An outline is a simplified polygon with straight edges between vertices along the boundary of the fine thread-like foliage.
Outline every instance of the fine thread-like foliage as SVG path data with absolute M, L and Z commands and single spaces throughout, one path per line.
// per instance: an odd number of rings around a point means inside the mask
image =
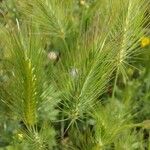
M 148 62 L 150 59 L 148 51 L 150 43 L 148 36 L 150 14 L 148 8 L 150 4 L 150 0 L 64 0 L 9 0 L 0 2 L 1 7 L 0 14 L 0 53 L 0 105 L 2 105 L 2 115 L 0 115 L 0 119 L 7 114 L 7 118 L 0 123 L 0 129 L 3 125 L 2 131 L 6 132 L 11 135 L 8 139 L 2 138 L 0 133 L 0 146 L 1 148 L 1 138 L 7 150 L 61 150 L 118 150 L 127 149 L 132 150 L 148 148 L 149 134 L 149 112 L 147 107 L 149 96 L 149 84 L 148 86 L 149 76 Z M 142 84 L 142 79 L 147 80 Z M 144 60 L 146 55 L 148 60 Z M 140 115 L 143 111 L 145 115 Z M 139 91 L 138 95 L 135 91 Z
M 55 96 L 55 91 L 54 91 L 53 87 L 48 86 L 46 82 L 42 86 L 43 81 L 47 81 L 45 79 L 44 70 L 42 69 L 43 65 L 42 47 L 41 43 L 42 39 L 41 37 L 36 37 L 32 34 L 28 35 L 24 34 L 29 32 L 25 30 L 25 32 L 16 31 L 17 33 L 13 31 L 8 31 L 6 38 L 7 40 L 7 47 L 10 51 L 10 60 L 13 65 L 12 66 L 12 78 L 11 85 L 9 85 L 9 89 L 6 90 L 10 94 L 10 98 L 6 101 L 5 102 L 5 97 L 1 97 L 3 102 L 8 104 L 8 105 L 12 110 L 18 118 L 18 121 L 23 121 L 23 122 L 28 130 L 32 133 L 37 132 L 37 124 L 39 119 L 40 121 L 39 110 L 40 108 L 50 104 L 52 102 L 52 105 L 54 108 L 58 101 L 57 99 L 57 95 Z M 50 98 L 52 99 L 55 97 L 55 103 L 51 101 Z M 45 142 L 43 140 L 43 143 L 37 143 L 37 145 L 41 145 Z M 28 28 L 27 29 L 28 31 L 32 30 L 32 27 Z M 44 108 L 41 113 L 40 114 L 44 113 Z M 53 115 L 51 115 L 53 120 L 54 119 Z

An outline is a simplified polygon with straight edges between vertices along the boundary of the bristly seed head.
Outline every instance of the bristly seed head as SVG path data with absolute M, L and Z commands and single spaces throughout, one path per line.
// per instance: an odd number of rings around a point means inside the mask
M 79 116 L 79 109 L 78 108 L 74 108 L 76 109 L 72 110 L 71 114 L 71 118 L 74 120 L 76 120 Z
M 21 133 L 18 133 L 17 135 L 19 140 L 22 141 L 24 137 L 25 136 Z

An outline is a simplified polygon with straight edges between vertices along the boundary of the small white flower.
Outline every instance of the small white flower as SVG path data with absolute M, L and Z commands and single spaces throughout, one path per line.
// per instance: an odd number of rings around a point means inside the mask
M 79 73 L 77 68 L 71 68 L 70 73 L 72 77 L 76 77 L 78 74 Z
M 85 0 L 80 0 L 79 2 L 81 6 L 85 6 L 88 10 L 89 6 L 86 2 Z
M 54 51 L 52 51 L 48 53 L 48 57 L 49 59 L 54 61 L 58 59 L 59 55 L 59 53 Z
M 85 5 L 85 0 L 80 0 L 80 5 Z

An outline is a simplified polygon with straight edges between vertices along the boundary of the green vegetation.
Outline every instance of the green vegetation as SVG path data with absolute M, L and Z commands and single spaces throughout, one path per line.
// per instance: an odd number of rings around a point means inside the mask
M 150 150 L 150 14 L 149 10 L 150 4 L 150 0 L 20 0 L 1 0 L 0 3 L 0 150 Z

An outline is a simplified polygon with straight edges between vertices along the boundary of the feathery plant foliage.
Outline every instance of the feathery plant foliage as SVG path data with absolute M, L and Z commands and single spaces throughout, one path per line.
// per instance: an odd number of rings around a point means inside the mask
M 0 102 L 1 106 L 0 125 L 0 148 L 10 150 L 53 150 L 57 149 L 72 150 L 126 150 L 149 149 L 149 143 L 150 113 L 149 110 L 149 86 L 148 81 L 150 80 L 148 63 L 150 59 L 149 50 L 150 40 L 148 31 L 150 27 L 150 14 L 149 9 L 150 1 L 144 0 L 57 0 L 7 0 L 0 2 L 1 9 L 0 12 L 0 52 Z

